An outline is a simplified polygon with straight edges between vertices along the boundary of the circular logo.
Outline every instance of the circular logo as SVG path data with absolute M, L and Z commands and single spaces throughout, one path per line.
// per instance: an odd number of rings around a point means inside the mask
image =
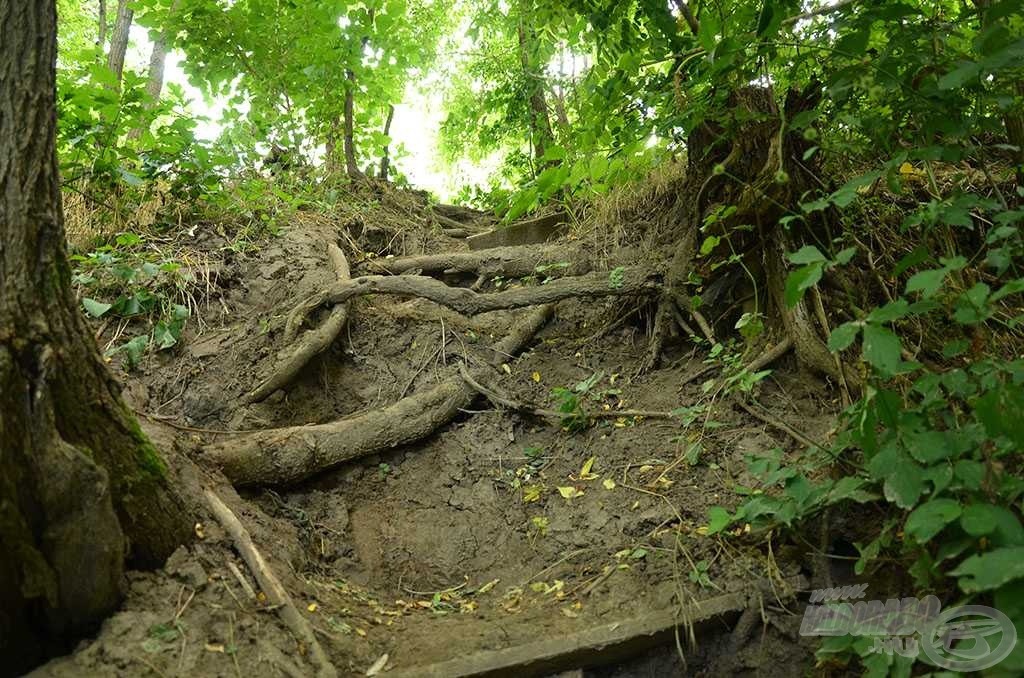
M 968 605 L 948 609 L 941 612 L 921 634 L 921 648 L 926 656 L 939 667 L 954 671 L 969 672 L 990 668 L 1006 658 L 1013 649 L 1017 640 L 1017 631 L 1012 621 L 1000 611 L 986 606 Z

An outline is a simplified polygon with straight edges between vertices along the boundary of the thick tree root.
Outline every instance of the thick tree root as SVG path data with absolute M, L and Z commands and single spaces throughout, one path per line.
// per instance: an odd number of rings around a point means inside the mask
M 383 294 L 424 298 L 466 315 L 545 304 L 576 297 L 599 297 L 649 293 L 659 290 L 660 286 L 653 271 L 644 267 L 630 267 L 616 270 L 554 280 L 545 285 L 514 288 L 492 293 L 480 293 L 471 289 L 452 287 L 427 276 L 363 276 L 344 283 L 339 283 L 301 303 L 293 312 L 288 321 L 290 327 L 298 326 L 312 312 L 323 305 L 344 303 L 355 297 L 371 294 Z
M 478 395 L 459 375 L 454 375 L 430 389 L 399 400 L 391 405 L 349 418 L 324 424 L 275 429 L 249 434 L 210 446 L 206 450 L 208 457 L 235 485 L 283 485 L 297 482 L 344 462 L 390 449 L 422 439 L 450 421 Z M 508 335 L 494 347 L 494 365 L 520 352 L 553 314 L 553 305 L 542 305 L 514 326 Z
M 279 356 L 274 371 L 257 386 L 245 399 L 248 404 L 260 402 L 288 384 L 310 360 L 330 346 L 340 333 L 347 319 L 347 305 L 341 304 L 334 307 L 328 317 L 320 326 L 305 333 L 299 340 L 283 357 Z M 328 244 L 328 254 L 340 283 L 350 279 L 349 267 L 344 254 L 338 246 L 333 243 Z M 292 340 L 286 329 L 286 342 Z
M 216 493 L 207 488 L 205 494 L 208 506 L 215 517 L 228 533 L 272 605 L 277 606 L 281 618 L 298 640 L 306 646 L 317 669 L 316 676 L 320 678 L 336 678 L 338 673 L 316 638 L 310 625 L 295 606 L 287 592 L 255 546 L 248 532 L 235 515 L 224 503 Z
M 430 275 L 444 272 L 465 273 L 513 278 L 539 274 L 550 277 L 581 275 L 592 270 L 582 246 L 542 244 L 494 248 L 476 251 L 418 255 L 386 259 L 371 259 L 366 266 L 374 271 L 396 275 L 417 271 Z

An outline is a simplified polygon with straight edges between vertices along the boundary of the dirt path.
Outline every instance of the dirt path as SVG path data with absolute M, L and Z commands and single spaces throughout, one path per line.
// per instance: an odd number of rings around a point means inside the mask
M 240 497 L 224 486 L 225 499 L 277 573 L 342 675 L 366 675 L 369 670 L 417 675 L 417 668 L 674 610 L 801 574 L 798 566 L 767 554 L 759 537 L 723 539 L 706 531 L 709 507 L 734 507 L 752 481 L 746 470 L 746 456 L 799 448 L 794 439 L 726 403 L 709 410 L 702 384 L 719 369 L 682 341 L 669 351 L 664 369 L 644 371 L 647 335 L 630 299 L 564 300 L 521 356 L 495 356 L 492 348 L 527 311 L 495 311 L 466 317 L 424 300 L 369 296 L 350 301 L 347 325 L 333 345 L 309 363 L 291 384 L 257 404 L 245 399 L 279 357 L 286 313 L 300 300 L 332 284 L 334 276 L 323 246 L 338 242 L 355 268 L 366 264 L 350 232 L 322 226 L 292 229 L 253 256 L 235 262 L 201 321 L 204 329 L 171 358 L 152 358 L 127 379 L 127 395 L 157 442 L 197 453 L 234 436 L 226 433 L 333 421 L 378 408 L 458 375 L 458 364 L 497 366 L 485 372 L 489 387 L 516 401 L 551 410 L 567 403 L 552 393 L 564 388 L 581 403 L 574 419 L 505 411 L 482 396 L 427 439 L 339 466 L 295 487 L 246 490 Z M 196 526 L 197 541 L 178 552 L 161 572 L 133 574 L 125 608 L 71 656 L 51 663 L 39 675 L 310 675 L 306 649 L 283 627 L 220 526 L 211 521 Z M 683 625 L 679 640 L 693 672 L 739 674 L 785 657 L 796 672 L 809 656 L 792 650 L 796 630 L 769 588 L 755 603 L 772 621 L 736 650 L 727 671 L 721 663 L 733 611 L 703 628 L 697 649 L 691 648 Z M 838 405 L 820 398 L 820 385 L 780 363 L 757 395 L 773 417 L 795 426 L 812 439 L 825 439 Z M 679 653 L 670 648 L 586 675 L 619 676 L 683 672 Z M 465 250 L 461 239 L 417 236 L 401 254 Z M 670 411 L 687 408 L 669 419 L 608 415 L 620 410 Z M 453 275 L 452 284 L 494 287 L 496 280 Z M 539 282 L 498 280 L 505 287 Z

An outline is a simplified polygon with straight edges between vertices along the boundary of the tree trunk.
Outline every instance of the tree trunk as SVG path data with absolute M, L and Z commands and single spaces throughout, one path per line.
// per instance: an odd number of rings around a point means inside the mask
M 1004 113 L 1003 121 L 1006 128 L 1008 143 L 1016 149 L 1013 153 L 1013 161 L 1016 166 L 1016 178 L 1018 186 L 1024 186 L 1024 115 L 1018 106 Z M 982 27 L 988 27 L 992 22 L 989 10 L 992 4 L 991 0 L 974 0 L 974 4 L 979 14 Z M 1013 94 L 1020 98 L 1024 98 L 1024 81 L 1017 80 L 1009 84 Z
M 67 651 L 71 640 L 92 628 L 120 602 L 126 549 L 134 565 L 153 566 L 162 562 L 189 534 L 192 522 L 182 498 L 169 486 L 166 466 L 119 397 L 119 387 L 107 370 L 72 294 L 65 239 L 55 147 L 56 4 L 44 1 L 0 0 L 0 125 L 0 332 L 0 545 L 0 674 L 20 673 L 54 652 Z
M 354 137 L 354 92 L 356 85 L 355 76 L 352 70 L 347 70 L 347 84 L 344 105 L 344 148 L 346 171 L 350 178 L 355 179 L 363 176 L 357 165 Z
M 518 28 L 518 36 L 521 61 L 529 92 L 530 120 L 531 135 L 535 159 L 540 163 L 546 152 L 548 144 L 552 141 L 553 137 L 545 95 L 544 77 L 540 69 L 544 66 L 535 62 L 531 55 L 536 42 L 536 34 L 531 28 L 528 32 L 524 24 L 525 19 L 521 18 Z
M 98 30 L 97 45 L 101 50 L 105 47 L 107 27 L 107 15 L 106 0 L 99 0 L 98 13 Z
M 390 141 L 385 145 L 380 165 L 380 179 L 387 182 L 390 170 Z M 395 107 L 392 103 L 389 108 L 384 128 L 384 133 L 385 137 L 389 137 L 391 127 L 393 122 L 395 111 Z
M 129 39 L 129 33 L 133 18 L 133 9 L 128 6 L 128 0 L 119 0 L 115 24 L 111 39 L 110 49 L 108 55 L 108 67 L 114 74 L 118 83 L 121 81 L 123 72 L 126 52 Z
M 166 60 L 170 45 L 170 30 L 165 27 L 154 42 L 149 64 L 146 92 L 151 99 L 144 104 L 147 109 L 153 108 L 159 101 L 164 81 Z M 144 130 L 143 126 L 132 129 L 129 133 L 129 139 L 138 139 Z M 176 13 L 180 5 L 180 0 L 174 0 L 170 9 L 170 17 Z
M 164 28 L 154 42 L 150 58 L 146 91 L 154 102 L 159 100 L 164 82 L 166 61 L 167 54 L 170 48 L 171 38 L 170 29 Z M 173 18 L 180 6 L 182 0 L 174 0 L 169 11 L 169 18 Z

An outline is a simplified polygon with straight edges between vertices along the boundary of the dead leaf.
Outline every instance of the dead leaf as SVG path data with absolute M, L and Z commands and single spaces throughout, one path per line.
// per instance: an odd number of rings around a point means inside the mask
M 389 653 L 383 653 L 366 672 L 365 675 L 369 677 L 378 675 L 386 666 L 389 660 Z
M 606 478 L 602 484 L 606 490 L 612 490 L 617 486 L 614 480 L 610 478 Z
M 592 480 L 597 478 L 598 476 L 592 473 L 593 466 L 596 460 L 596 456 L 592 456 L 585 461 L 581 469 L 580 475 L 580 479 L 585 480 Z
M 584 492 L 583 491 L 571 486 L 567 486 L 563 487 L 558 487 L 558 491 L 562 497 L 568 500 L 582 496 L 583 496 Z
M 539 372 L 535 371 L 531 374 L 531 377 L 535 383 L 540 383 L 541 379 L 541 375 Z

